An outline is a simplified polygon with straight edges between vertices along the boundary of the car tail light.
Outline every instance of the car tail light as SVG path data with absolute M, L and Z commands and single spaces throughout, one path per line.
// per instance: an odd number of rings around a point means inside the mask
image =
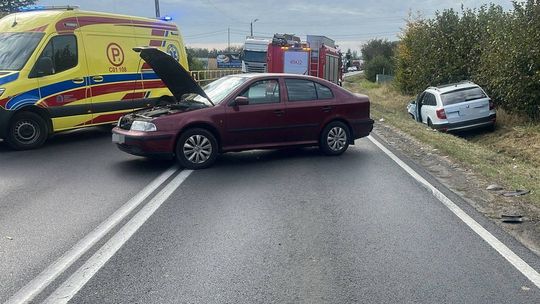
M 495 106 L 492 100 L 489 100 L 489 110 L 494 110 L 495 108 Z
M 445 113 L 444 109 L 438 109 L 437 111 L 436 109 L 436 114 L 439 119 L 447 119 L 446 113 Z

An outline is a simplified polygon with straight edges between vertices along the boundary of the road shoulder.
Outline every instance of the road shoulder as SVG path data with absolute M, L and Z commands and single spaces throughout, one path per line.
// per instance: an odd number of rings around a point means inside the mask
M 518 199 L 504 197 L 495 192 L 485 190 L 490 183 L 470 169 L 460 164 L 438 150 L 389 125 L 377 121 L 373 131 L 385 144 L 401 153 L 415 162 L 440 182 L 464 199 L 468 203 L 536 254 L 540 256 L 540 208 L 532 204 L 528 204 Z M 503 223 L 500 217 L 504 214 L 524 215 L 523 222 L 515 224 Z

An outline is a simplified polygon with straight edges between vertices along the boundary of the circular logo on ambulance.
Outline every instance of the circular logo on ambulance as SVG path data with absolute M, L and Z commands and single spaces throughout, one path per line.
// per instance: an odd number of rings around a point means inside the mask
M 123 64 L 124 60 L 124 53 L 122 49 L 118 44 L 114 43 L 110 43 L 107 47 L 107 57 L 111 64 L 115 66 L 119 66 Z
M 172 44 L 169 44 L 167 48 L 166 52 L 177 61 L 179 61 L 179 54 L 178 50 L 176 46 Z

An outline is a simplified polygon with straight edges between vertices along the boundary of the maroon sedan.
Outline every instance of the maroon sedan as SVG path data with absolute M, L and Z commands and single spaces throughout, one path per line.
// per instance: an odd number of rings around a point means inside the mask
M 358 138 L 369 135 L 373 127 L 373 121 L 370 117 L 370 103 L 367 96 L 352 93 L 334 84 L 321 79 L 308 76 L 281 74 L 243 74 L 224 77 L 201 88 L 181 66 L 170 56 L 156 49 L 145 48 L 137 50 L 172 92 L 178 102 L 137 111 L 122 117 L 113 131 L 113 140 L 122 151 L 141 156 L 175 156 L 184 167 L 192 169 L 206 168 L 214 162 L 218 154 L 224 152 L 297 146 L 318 146 L 326 155 L 340 155 Z

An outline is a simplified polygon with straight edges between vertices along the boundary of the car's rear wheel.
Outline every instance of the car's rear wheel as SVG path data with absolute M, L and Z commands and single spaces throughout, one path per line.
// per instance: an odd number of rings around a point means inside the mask
M 38 114 L 31 112 L 22 112 L 14 115 L 11 120 L 6 138 L 6 141 L 11 148 L 18 150 L 25 150 L 38 148 L 44 144 L 48 136 L 48 129 L 45 120 Z
M 433 128 L 433 124 L 430 118 L 428 118 L 427 123 L 430 128 Z
M 176 158 L 183 167 L 190 169 L 202 169 L 211 166 L 216 160 L 218 153 L 218 145 L 214 135 L 205 129 L 197 128 L 187 130 L 182 133 L 177 142 L 176 149 Z
M 345 152 L 349 145 L 350 133 L 348 127 L 344 123 L 337 121 L 328 124 L 324 129 L 322 133 L 320 138 L 319 143 L 320 148 L 324 154 L 329 155 L 339 155 Z

